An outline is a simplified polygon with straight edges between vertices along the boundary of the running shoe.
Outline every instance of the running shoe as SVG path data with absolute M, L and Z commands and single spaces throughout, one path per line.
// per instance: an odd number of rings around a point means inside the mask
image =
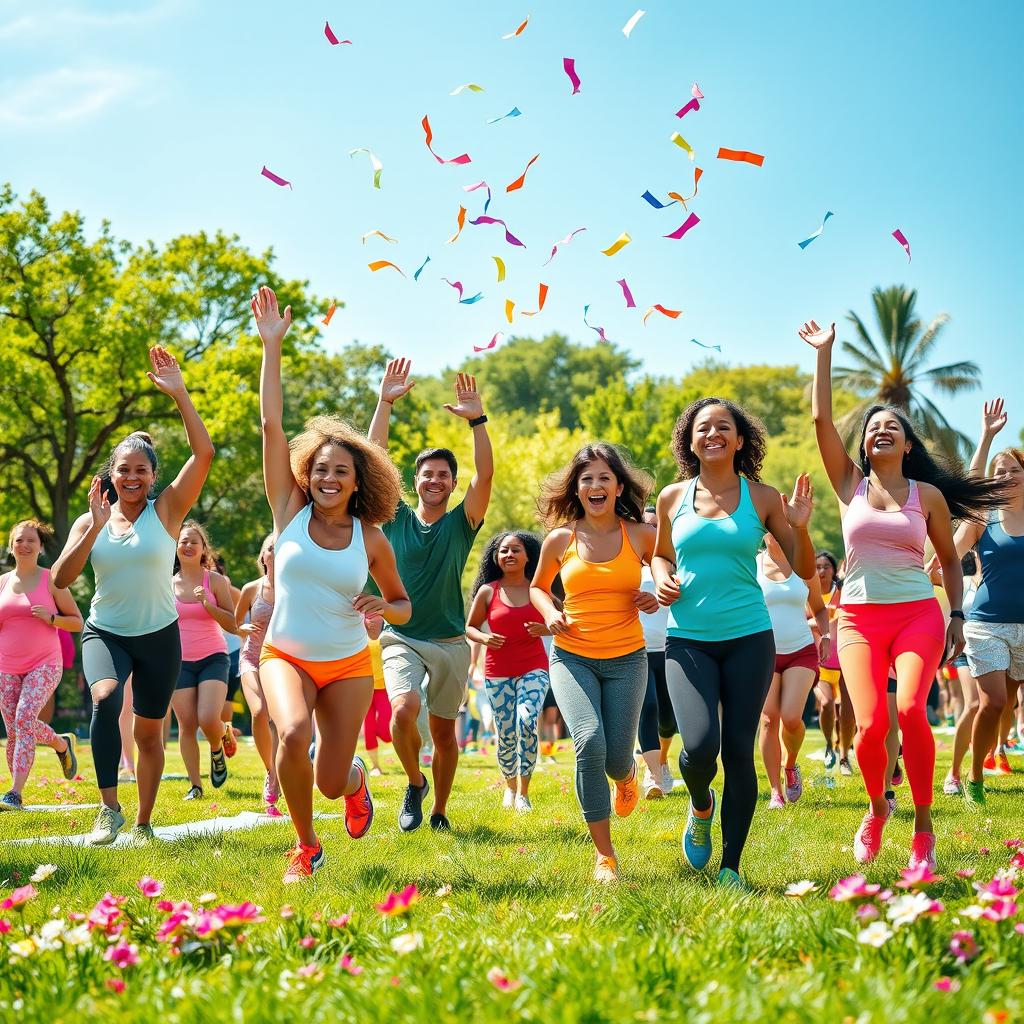
M 118 776 L 118 782 L 131 784 L 137 782 L 135 772 L 126 766 L 122 765 L 119 769 Z
M 283 817 L 283 814 L 276 804 L 267 804 L 265 808 L 264 814 L 269 817 L 276 818 Z
M 619 871 L 616 857 L 598 854 L 594 871 L 594 880 L 603 883 L 613 883 L 618 881 L 619 877 Z
M 1012 769 L 1005 748 L 1000 748 L 996 756 L 996 769 L 998 774 L 1003 775 L 1008 775 L 1012 774 Z
M 890 789 L 891 790 L 886 791 L 884 795 L 889 808 L 889 816 L 891 816 L 897 812 L 897 803 L 895 791 Z
M 430 789 L 429 783 L 425 776 L 422 786 L 407 785 L 398 819 L 399 826 L 402 831 L 410 832 L 418 828 L 422 823 L 423 816 L 422 809 L 422 804 Z
M 746 893 L 750 892 L 750 887 L 735 870 L 727 868 L 722 868 L 717 877 L 717 885 L 722 888 L 733 890 L 740 893 Z
M 280 788 L 276 775 L 268 771 L 265 776 L 263 791 L 263 799 L 266 804 L 271 805 L 276 804 L 280 795 Z
M 615 781 L 615 793 L 614 806 L 616 815 L 622 818 L 627 817 L 635 808 L 639 798 L 638 772 L 634 761 L 633 771 L 627 780 Z
M 801 770 L 798 763 L 791 768 L 785 768 L 785 795 L 787 802 L 794 803 L 800 799 L 803 791 L 803 786 Z
M 781 810 L 785 808 L 785 800 L 781 792 L 777 790 L 772 790 L 768 805 L 768 810 Z
M 0 811 L 4 811 L 19 810 L 23 809 L 23 801 L 22 797 L 18 792 L 10 791 L 0 797 Z
M 367 772 L 363 759 L 357 755 L 353 760 L 353 766 L 359 770 L 362 782 L 359 789 L 353 794 L 345 796 L 345 827 L 351 838 L 356 839 L 362 838 L 368 832 L 373 820 L 373 804 L 367 781 Z
M 963 786 L 962 793 L 965 804 L 969 810 L 979 810 L 985 807 L 986 803 L 986 795 L 984 781 L 975 781 L 968 779 Z
M 515 799 L 515 810 L 520 813 L 529 813 L 533 811 L 533 806 L 528 796 L 524 794 L 518 794 Z
M 900 760 L 897 757 L 892 776 L 892 783 L 893 787 L 899 787 L 902 783 L 904 779 L 904 774 Z
M 666 763 L 660 766 L 660 776 L 659 785 L 663 792 L 667 796 L 673 792 L 675 781 L 670 766 Z
M 936 845 L 936 838 L 933 832 L 915 832 L 912 839 L 911 850 L 908 865 L 910 870 L 926 867 L 934 872 L 937 868 L 937 863 L 935 851 Z
M 989 753 L 984 760 L 983 766 L 986 771 L 996 771 L 996 764 L 995 757 L 993 752 L 989 752 Z
M 502 803 L 503 809 L 513 809 L 515 806 L 517 794 L 506 786 L 504 792 Z
M 962 792 L 962 785 L 961 780 L 950 772 L 947 775 L 943 784 L 943 791 L 945 795 L 952 796 L 959 796 Z
M 103 805 L 100 809 L 93 829 L 87 838 L 86 845 L 93 846 L 104 846 L 111 845 L 115 840 L 120 830 L 125 825 L 125 820 L 120 808 L 116 809 Z
M 836 751 L 833 747 L 829 746 L 826 749 L 824 760 L 824 766 L 826 770 L 830 770 L 835 767 L 837 759 Z
M 645 767 L 642 783 L 642 791 L 644 799 L 662 799 L 665 794 L 660 785 L 658 780 L 649 768 Z
M 308 749 L 308 756 L 311 763 L 313 763 L 315 759 L 317 738 L 315 732 Z
M 192 785 L 183 798 L 185 801 L 199 800 L 203 799 L 203 791 L 202 786 Z
M 849 777 L 853 775 L 852 766 L 848 756 L 846 756 L 839 759 L 840 774 L 844 776 Z
M 439 832 L 451 832 L 451 826 L 449 821 L 445 815 L 441 813 L 434 813 L 430 815 L 429 823 L 431 830 Z
M 283 884 L 296 883 L 310 876 L 322 867 L 325 860 L 322 844 L 318 842 L 315 847 L 298 843 L 289 854 L 288 865 L 282 880 Z
M 369 773 L 370 777 L 381 777 L 383 774 L 382 769 L 376 766 L 372 766 Z
M 214 788 L 220 788 L 226 782 L 228 775 L 228 771 L 225 756 L 225 751 L 223 747 L 215 751 L 211 751 L 210 758 L 210 779 Z
M 230 758 L 234 757 L 237 752 L 237 741 L 230 722 L 225 722 L 225 726 L 223 736 L 223 749 L 226 757 Z
M 138 823 L 132 826 L 128 836 L 128 845 L 135 847 L 147 845 L 156 839 L 152 825 L 148 823 Z
M 875 815 L 870 809 L 865 815 L 854 839 L 853 851 L 856 862 L 864 864 L 872 862 L 878 855 L 881 849 L 883 829 L 888 817 L 884 815 Z
M 712 853 L 712 838 L 711 834 L 717 803 L 714 790 L 710 790 L 711 802 L 711 813 L 705 818 L 697 817 L 691 802 L 686 826 L 682 839 L 683 853 L 690 866 L 696 870 L 702 870 L 710 860 Z
M 78 771 L 78 764 L 76 752 L 76 736 L 72 733 L 58 734 L 58 738 L 65 739 L 66 745 L 64 750 L 55 752 L 60 763 L 63 775 L 66 780 L 72 780 Z

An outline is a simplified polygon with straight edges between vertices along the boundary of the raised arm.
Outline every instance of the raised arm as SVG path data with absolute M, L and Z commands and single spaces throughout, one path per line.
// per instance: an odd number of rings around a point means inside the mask
M 566 528 L 557 528 L 546 537 L 542 544 L 539 560 L 530 588 L 530 599 L 533 606 L 543 617 L 547 628 L 553 637 L 568 632 L 569 625 L 562 610 L 557 606 L 551 593 L 551 585 L 560 568 L 560 561 L 569 541 L 570 531 Z
M 415 386 L 415 381 L 410 379 L 411 361 L 405 357 L 389 360 L 380 386 L 378 403 L 375 409 L 368 432 L 369 439 L 386 450 L 388 446 L 389 426 L 393 404 Z
M 170 534 L 176 536 L 187 514 L 198 499 L 207 478 L 215 454 L 215 450 L 208 431 L 193 403 L 184 382 L 181 370 L 174 356 L 157 345 L 148 351 L 153 371 L 147 372 L 147 376 L 156 387 L 174 400 L 182 420 L 191 454 L 173 481 L 161 491 L 155 503 L 155 508 L 164 526 Z
M 63 550 L 51 568 L 51 581 L 57 589 L 66 589 L 77 579 L 83 571 L 97 537 L 110 518 L 111 512 L 109 501 L 103 490 L 100 477 L 96 476 L 92 480 L 88 494 L 89 512 L 79 517 L 73 525 Z
M 799 336 L 816 351 L 816 362 L 812 393 L 812 410 L 818 447 L 825 469 L 835 493 L 844 504 L 849 504 L 863 474 L 850 457 L 833 420 L 831 374 L 831 356 L 835 338 L 835 322 L 823 330 L 813 320 L 805 323 L 798 331 Z
M 997 434 L 1002 430 L 1007 421 L 1007 415 L 1004 410 L 1004 401 L 1001 397 L 984 403 L 982 419 L 982 430 L 978 445 L 970 461 L 969 472 L 971 476 L 984 476 L 988 462 L 992 442 Z
M 475 529 L 483 522 L 489 502 L 493 478 L 493 456 L 491 442 L 484 422 L 473 426 L 473 422 L 484 416 L 482 402 L 476 387 L 475 376 L 459 372 L 456 377 L 455 386 L 456 404 L 445 404 L 444 408 L 451 413 L 470 422 L 473 435 L 474 455 L 474 475 L 470 483 L 463 505 L 469 524 Z
M 806 582 L 816 573 L 815 551 L 807 529 L 813 508 L 813 488 L 808 474 L 801 474 L 796 481 L 792 497 L 788 498 L 766 485 L 757 485 L 755 502 L 761 510 L 762 502 L 766 503 L 764 525 L 774 536 L 797 575 Z

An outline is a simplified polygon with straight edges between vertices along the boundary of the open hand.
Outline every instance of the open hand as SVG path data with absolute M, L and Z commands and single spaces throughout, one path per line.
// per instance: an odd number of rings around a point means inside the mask
M 102 487 L 100 477 L 94 476 L 91 483 L 88 496 L 89 510 L 92 517 L 94 528 L 101 529 L 108 522 L 111 516 L 111 507 L 107 496 Z
M 525 628 L 529 636 L 535 638 L 550 635 L 546 625 L 542 622 L 532 621 L 528 621 Z
M 992 437 L 999 433 L 1006 424 L 1008 417 L 1004 410 L 1004 401 L 1001 397 L 984 403 L 982 420 L 983 432 L 987 437 Z
M 782 493 L 782 500 L 787 520 L 793 528 L 805 528 L 810 520 L 813 507 L 813 486 L 807 474 L 800 474 L 796 481 L 792 497 L 787 499 L 786 495 Z
M 836 334 L 834 321 L 828 328 L 820 328 L 815 321 L 805 322 L 798 332 L 799 336 L 815 350 L 829 347 L 834 343 Z
M 444 408 L 455 415 L 468 420 L 477 418 L 483 414 L 482 400 L 477 392 L 475 376 L 459 372 L 456 377 L 455 385 L 456 405 L 445 403 Z
M 149 349 L 149 355 L 152 371 L 147 371 L 147 376 L 154 385 L 162 392 L 172 397 L 185 393 L 186 389 L 180 367 L 175 357 L 161 346 L 155 346 Z
M 392 404 L 411 390 L 415 385 L 415 381 L 409 378 L 411 370 L 411 360 L 404 358 L 391 359 L 387 364 L 384 377 L 381 382 L 379 396 L 381 401 Z
M 280 345 L 290 326 L 292 317 L 290 304 L 286 307 L 282 315 L 279 311 L 276 293 L 269 286 L 262 286 L 252 298 L 251 306 L 259 335 L 264 345 Z

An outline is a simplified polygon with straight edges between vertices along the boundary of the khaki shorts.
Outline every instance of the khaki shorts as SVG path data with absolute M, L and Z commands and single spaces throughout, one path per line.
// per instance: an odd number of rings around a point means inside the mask
M 389 700 L 393 701 L 405 693 L 420 693 L 425 679 L 428 711 L 437 717 L 452 720 L 456 720 L 465 697 L 471 656 L 469 643 L 464 637 L 440 641 L 422 641 L 385 630 L 380 637 L 385 684 Z

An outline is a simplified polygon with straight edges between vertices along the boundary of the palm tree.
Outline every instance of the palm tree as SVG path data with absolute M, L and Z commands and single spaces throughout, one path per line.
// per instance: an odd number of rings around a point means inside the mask
M 940 313 L 926 327 L 916 314 L 916 290 L 894 285 L 886 289 L 876 288 L 872 296 L 881 343 L 875 343 L 861 318 L 851 309 L 847 318 L 854 326 L 858 342 L 843 341 L 841 348 L 854 365 L 834 368 L 835 385 L 861 396 L 861 400 L 837 424 L 848 445 L 854 439 L 865 410 L 876 402 L 906 409 L 922 432 L 942 454 L 959 459 L 971 451 L 972 441 L 949 424 L 943 413 L 923 390 L 928 387 L 949 396 L 980 387 L 980 368 L 972 361 L 962 361 L 929 368 L 925 366 L 936 345 L 941 330 L 950 319 L 948 314 Z

